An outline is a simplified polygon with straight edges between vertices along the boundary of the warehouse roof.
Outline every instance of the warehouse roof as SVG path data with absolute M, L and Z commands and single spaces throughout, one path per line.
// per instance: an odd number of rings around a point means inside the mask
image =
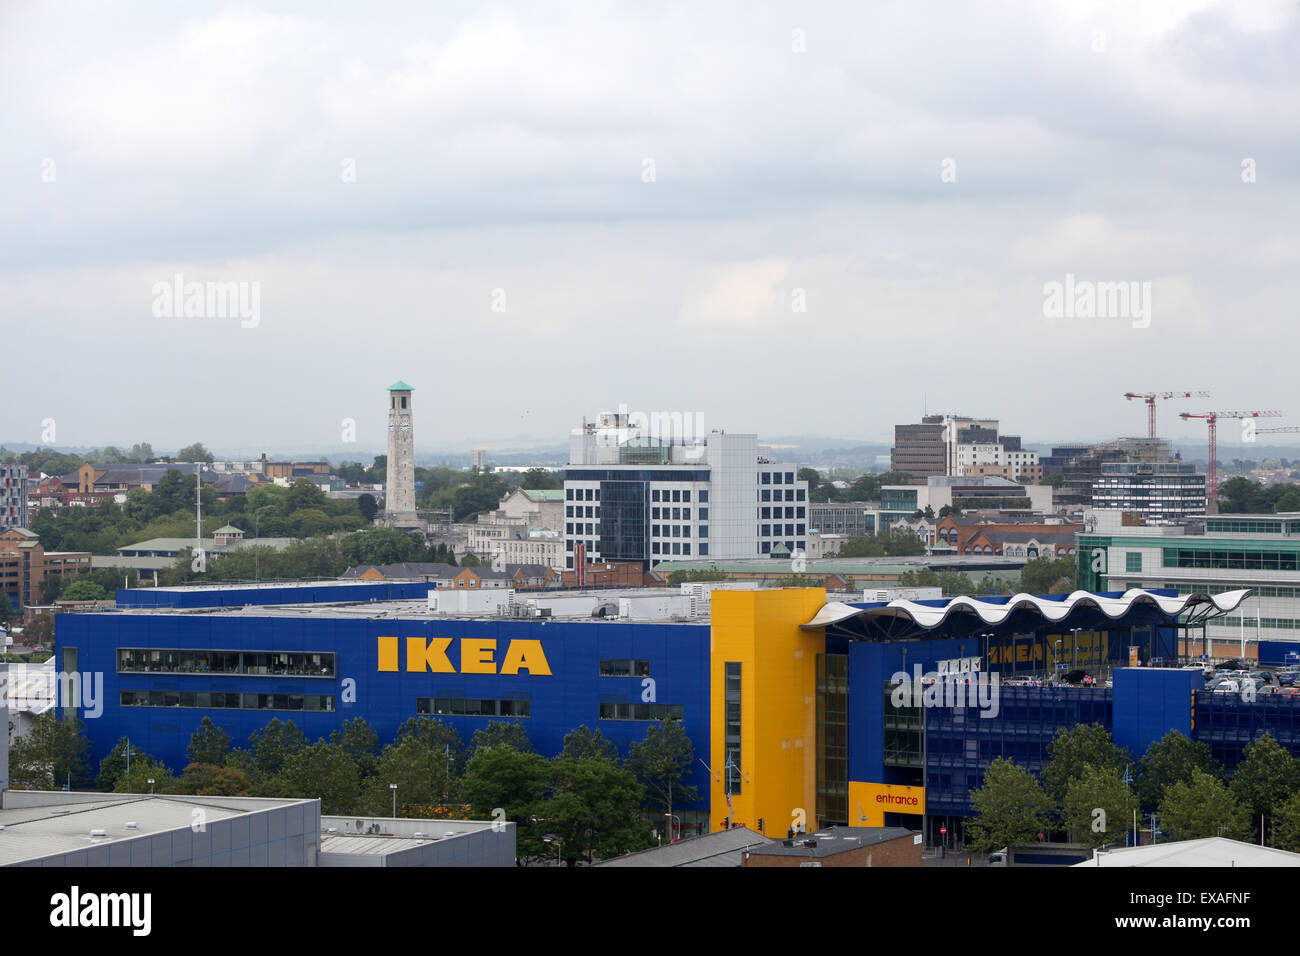
M 1208 838 L 1117 849 L 1099 853 L 1095 858 L 1073 865 L 1079 867 L 1091 866 L 1114 867 L 1281 867 L 1300 866 L 1300 854 L 1219 837 Z
M 742 826 L 726 830 L 695 837 L 681 839 L 666 845 L 602 861 L 596 866 L 639 867 L 701 867 L 724 868 L 742 866 L 744 851 L 771 844 L 777 841 Z

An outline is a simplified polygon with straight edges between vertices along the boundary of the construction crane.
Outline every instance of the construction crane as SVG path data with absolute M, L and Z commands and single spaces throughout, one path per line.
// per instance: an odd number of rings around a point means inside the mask
M 1213 503 L 1217 497 L 1217 445 L 1216 432 L 1218 419 L 1248 419 L 1266 417 L 1281 417 L 1283 413 L 1279 411 L 1222 411 L 1203 413 L 1180 413 L 1180 418 L 1187 419 L 1199 418 L 1207 420 L 1208 430 L 1208 446 L 1209 456 L 1207 474 L 1208 485 L 1207 492 L 1207 501 Z
M 1282 426 L 1270 428 L 1260 428 L 1256 429 L 1256 434 L 1267 433 L 1291 433 L 1300 432 L 1300 426 Z
M 1156 427 L 1156 405 L 1157 399 L 1166 400 L 1174 398 L 1209 397 L 1209 391 L 1165 391 L 1167 392 L 1125 393 L 1124 397 L 1129 400 L 1142 399 L 1147 404 L 1149 437 L 1154 439 L 1157 434 Z

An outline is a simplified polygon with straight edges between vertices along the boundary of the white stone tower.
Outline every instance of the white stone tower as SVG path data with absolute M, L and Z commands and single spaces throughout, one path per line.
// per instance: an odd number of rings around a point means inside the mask
M 389 399 L 388 422 L 387 470 L 385 501 L 385 521 L 395 526 L 418 526 L 419 520 L 416 511 L 414 469 L 414 457 L 412 387 L 400 380 L 388 387 Z

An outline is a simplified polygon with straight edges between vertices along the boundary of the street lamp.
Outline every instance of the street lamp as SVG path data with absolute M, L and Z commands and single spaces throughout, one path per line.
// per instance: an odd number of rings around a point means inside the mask
M 150 777 L 147 781 L 150 786 L 150 792 L 152 796 L 154 793 L 155 778 Z
M 557 847 L 557 867 L 562 866 L 562 861 L 561 857 L 563 841 L 557 834 L 548 834 L 543 836 L 543 841 L 547 843 L 554 843 Z
M 665 812 L 665 817 L 669 818 L 669 831 L 670 843 L 673 842 L 674 837 L 673 823 L 675 820 L 680 828 L 680 819 L 674 814 L 670 812 Z
M 396 783 L 390 783 L 390 789 L 392 793 L 393 808 L 392 815 L 395 820 L 396 817 L 396 807 L 397 785 Z

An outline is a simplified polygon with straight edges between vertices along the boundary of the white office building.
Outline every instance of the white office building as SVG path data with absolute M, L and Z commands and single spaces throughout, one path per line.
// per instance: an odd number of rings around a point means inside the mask
M 630 424 L 627 414 L 607 414 L 573 432 L 569 463 L 565 471 L 564 531 L 567 569 L 574 569 L 576 555 L 583 552 L 586 561 L 640 561 L 645 567 L 676 558 L 749 558 L 807 552 L 808 482 L 798 480 L 795 464 L 774 462 L 762 455 L 756 435 L 732 434 L 716 430 L 696 436 L 658 437 L 657 430 Z

